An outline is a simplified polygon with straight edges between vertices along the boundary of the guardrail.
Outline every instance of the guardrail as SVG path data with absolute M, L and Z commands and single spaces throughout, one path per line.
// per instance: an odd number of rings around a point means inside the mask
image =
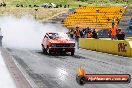
M 132 57 L 132 40 L 116 40 L 104 39 L 100 39 L 86 38 L 80 38 L 79 40 L 79 44 L 80 48 L 83 48 L 91 50 L 104 52 L 107 53 L 115 54 L 119 55 Z

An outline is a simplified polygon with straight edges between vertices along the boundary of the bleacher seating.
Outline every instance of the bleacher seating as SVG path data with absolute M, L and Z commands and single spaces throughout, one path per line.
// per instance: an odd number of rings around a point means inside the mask
M 82 28 L 91 27 L 89 28 L 100 29 L 107 29 L 111 28 L 113 20 L 114 18 L 114 24 L 117 25 L 119 20 L 121 19 L 124 12 L 125 12 L 125 8 L 124 8 L 121 6 L 84 6 L 80 7 L 76 9 L 75 10 L 73 14 L 71 14 L 66 18 L 65 18 L 64 22 L 64 26 L 68 27 L 69 28 L 74 28 L 78 26 L 78 27 Z

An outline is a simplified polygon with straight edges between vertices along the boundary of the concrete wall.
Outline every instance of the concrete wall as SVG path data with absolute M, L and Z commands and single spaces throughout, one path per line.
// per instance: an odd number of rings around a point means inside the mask
M 97 39 L 89 38 L 91 39 L 85 38 L 80 38 L 79 45 L 82 49 L 83 48 L 91 50 L 99 51 L 108 53 L 115 54 L 119 55 L 132 57 L 132 40 L 122 40 L 118 41 L 120 40 L 116 40 L 102 39 Z

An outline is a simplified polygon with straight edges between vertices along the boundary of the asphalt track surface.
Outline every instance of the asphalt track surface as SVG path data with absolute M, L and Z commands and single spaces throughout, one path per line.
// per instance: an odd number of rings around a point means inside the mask
M 80 86 L 76 81 L 77 67 L 81 65 L 86 71 L 89 74 L 120 74 L 120 73 L 124 74 L 128 74 L 132 75 L 132 58 L 119 56 L 105 53 L 98 52 L 82 49 L 77 49 L 75 54 L 74 56 L 70 56 L 70 54 L 49 55 L 44 55 L 41 50 L 29 50 L 11 49 L 7 48 L 7 49 L 12 56 L 13 56 L 15 61 L 19 63 L 18 64 L 22 66 L 26 73 L 27 74 L 30 76 L 31 80 L 33 80 L 36 86 L 38 86 L 38 88 L 132 88 L 132 83 L 126 84 L 85 84 L 84 86 Z

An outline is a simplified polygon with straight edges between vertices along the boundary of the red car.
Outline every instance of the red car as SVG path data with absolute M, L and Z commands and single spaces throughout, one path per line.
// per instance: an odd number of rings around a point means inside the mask
M 43 39 L 42 41 L 42 45 L 41 43 L 42 47 L 43 53 L 47 53 L 50 54 L 54 52 L 55 53 L 67 52 L 71 52 L 71 55 L 74 55 L 75 49 L 75 42 L 70 39 L 67 35 L 68 34 L 62 33 L 46 33 L 46 34 Z

